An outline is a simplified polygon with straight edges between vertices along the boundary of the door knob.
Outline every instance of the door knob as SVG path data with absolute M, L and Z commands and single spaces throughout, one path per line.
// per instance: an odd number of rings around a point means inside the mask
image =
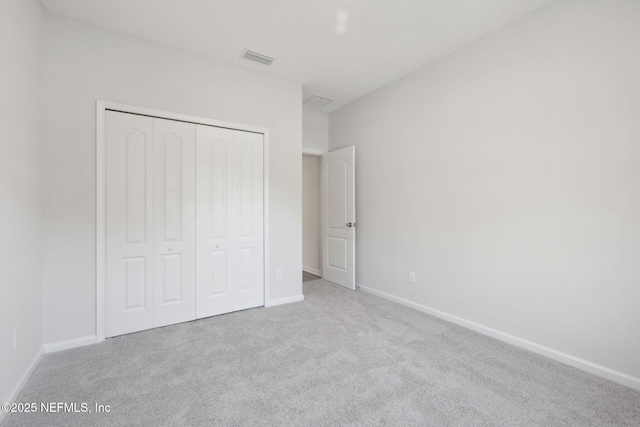
M 168 250 L 171 252 L 175 249 L 174 248 L 173 246 L 169 246 Z
M 216 248 L 220 248 L 220 244 L 216 244 Z
M 346 224 L 346 227 L 350 228 L 354 225 L 350 222 Z

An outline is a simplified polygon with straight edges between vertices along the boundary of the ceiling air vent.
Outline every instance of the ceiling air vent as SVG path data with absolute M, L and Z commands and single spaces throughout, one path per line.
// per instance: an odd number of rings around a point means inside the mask
M 246 50 L 243 55 L 243 58 L 257 62 L 267 65 L 271 65 L 271 63 L 276 59 L 248 50 Z
M 328 98 L 317 95 L 313 95 L 303 101 L 304 104 L 316 107 L 322 107 L 332 102 L 333 102 L 333 100 Z

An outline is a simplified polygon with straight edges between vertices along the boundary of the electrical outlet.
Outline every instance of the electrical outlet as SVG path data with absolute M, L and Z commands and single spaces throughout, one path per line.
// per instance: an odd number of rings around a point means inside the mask
M 408 274 L 408 279 L 409 283 L 415 284 L 416 283 L 416 279 L 415 272 L 411 271 L 409 271 Z
M 15 328 L 17 329 L 14 329 L 14 344 L 13 346 L 14 350 L 17 350 L 19 345 L 19 337 L 20 339 L 19 332 L 20 332 L 19 328 Z
M 281 281 L 283 278 L 283 271 L 281 270 L 276 270 L 276 279 L 277 281 Z

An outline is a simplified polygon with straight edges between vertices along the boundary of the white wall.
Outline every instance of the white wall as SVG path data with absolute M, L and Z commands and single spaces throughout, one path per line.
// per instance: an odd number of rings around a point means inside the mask
M 53 343 L 95 335 L 95 235 L 96 229 L 95 194 L 95 100 L 99 99 L 167 111 L 268 128 L 270 132 L 269 174 L 270 234 L 270 265 L 266 266 L 270 279 L 270 301 L 300 296 L 302 292 L 300 271 L 302 262 L 301 185 L 301 85 L 109 30 L 47 13 L 45 23 L 44 91 L 45 101 L 44 131 L 47 139 L 45 150 L 45 237 L 43 254 L 44 270 L 44 342 Z M 275 281 L 275 269 L 283 269 L 283 281 Z
M 328 152 L 329 136 L 329 115 L 325 112 L 314 109 L 303 104 L 302 123 L 302 147 L 306 149 L 317 150 L 321 152 Z
M 11 401 L 18 386 L 42 347 L 41 229 L 40 130 L 41 81 L 41 27 L 43 12 L 37 0 L 3 0 L 0 5 L 0 95 L 0 233 L 4 242 L 0 248 L 0 363 L 0 402 Z M 17 350 L 13 349 L 13 332 L 19 327 L 19 344 Z
M 321 156 L 313 155 L 303 155 L 302 166 L 303 178 L 302 176 L 303 236 L 303 267 L 315 273 L 321 271 L 321 160 Z
M 357 281 L 364 285 L 528 340 L 637 378 L 640 378 L 640 78 L 640 2 L 633 0 L 561 0 L 330 115 L 330 150 L 353 144 L 357 146 L 357 204 L 358 220 Z M 407 282 L 407 271 L 416 271 L 417 284 Z

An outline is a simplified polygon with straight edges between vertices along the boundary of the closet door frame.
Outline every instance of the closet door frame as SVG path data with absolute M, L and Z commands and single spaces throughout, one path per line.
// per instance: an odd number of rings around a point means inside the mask
M 269 240 L 269 131 L 264 128 L 175 113 L 107 101 L 97 99 L 96 104 L 96 342 L 104 342 L 106 332 L 106 154 L 105 127 L 106 111 L 113 111 L 141 115 L 196 124 L 212 126 L 256 133 L 263 135 L 263 219 L 264 281 L 264 298 L 265 306 L 269 305 L 270 286 L 268 270 L 270 272 Z

